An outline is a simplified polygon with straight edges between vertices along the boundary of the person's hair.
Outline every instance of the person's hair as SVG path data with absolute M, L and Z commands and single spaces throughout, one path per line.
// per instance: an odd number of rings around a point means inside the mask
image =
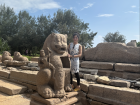
M 75 35 L 76 36 L 77 36 L 79 40 L 80 34 L 77 32 L 76 31 L 73 35 L 73 39 Z

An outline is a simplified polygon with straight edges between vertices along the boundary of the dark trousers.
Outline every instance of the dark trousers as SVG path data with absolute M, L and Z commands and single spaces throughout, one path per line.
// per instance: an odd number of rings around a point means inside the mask
M 77 80 L 77 84 L 79 87 L 80 83 L 80 80 L 79 73 L 75 73 L 75 75 Z M 73 77 L 71 71 L 70 74 L 70 84 L 73 84 Z

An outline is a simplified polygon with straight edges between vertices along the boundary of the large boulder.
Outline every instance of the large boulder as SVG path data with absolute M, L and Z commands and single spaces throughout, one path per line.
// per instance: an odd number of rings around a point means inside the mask
M 78 58 L 81 60 L 84 59 L 84 58 L 85 46 L 82 46 L 82 56 Z
M 107 43 L 99 43 L 95 48 L 91 48 L 85 51 L 85 60 L 90 60 L 104 62 L 110 62 L 125 63 L 134 63 L 139 64 L 140 62 L 140 47 L 126 46 L 126 44 L 124 43 L 114 42 L 111 42 Z

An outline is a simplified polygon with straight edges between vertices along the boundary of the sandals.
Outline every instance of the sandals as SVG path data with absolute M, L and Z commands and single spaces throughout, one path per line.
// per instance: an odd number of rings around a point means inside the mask
M 81 90 L 80 88 L 75 88 L 74 91 L 77 92 Z

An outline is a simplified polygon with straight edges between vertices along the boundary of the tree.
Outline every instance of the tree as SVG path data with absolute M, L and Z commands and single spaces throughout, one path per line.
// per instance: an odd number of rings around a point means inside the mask
M 4 3 L 4 5 L 0 5 L 0 37 L 5 38 L 3 39 L 7 40 L 7 37 L 11 37 L 12 35 L 17 33 L 17 31 L 16 28 L 17 30 L 16 26 L 17 16 L 16 16 L 14 11 L 13 8 L 7 7 L 5 5 Z
M 104 38 L 103 36 L 104 42 L 118 42 L 125 43 L 126 40 L 124 35 L 121 35 L 118 31 L 113 33 L 109 32 Z
M 137 42 L 137 47 L 140 47 L 140 42 Z
M 9 46 L 7 41 L 2 38 L 0 38 L 0 53 L 2 53 L 4 51 L 9 51 L 10 50 L 10 46 Z
M 80 34 L 80 38 L 79 43 L 80 43 L 86 47 L 92 47 L 92 43 L 93 45 L 92 41 L 94 38 L 94 36 L 98 33 L 96 32 L 97 33 L 90 32 L 90 30 L 88 26 L 89 25 L 88 23 L 84 23 L 81 19 L 79 19 L 75 13 L 71 10 L 63 10 L 59 9 L 56 13 L 54 13 L 53 21 L 52 22 L 53 32 L 65 34 L 69 35 L 68 36 L 68 43 L 72 42 L 73 33 L 78 32 Z

